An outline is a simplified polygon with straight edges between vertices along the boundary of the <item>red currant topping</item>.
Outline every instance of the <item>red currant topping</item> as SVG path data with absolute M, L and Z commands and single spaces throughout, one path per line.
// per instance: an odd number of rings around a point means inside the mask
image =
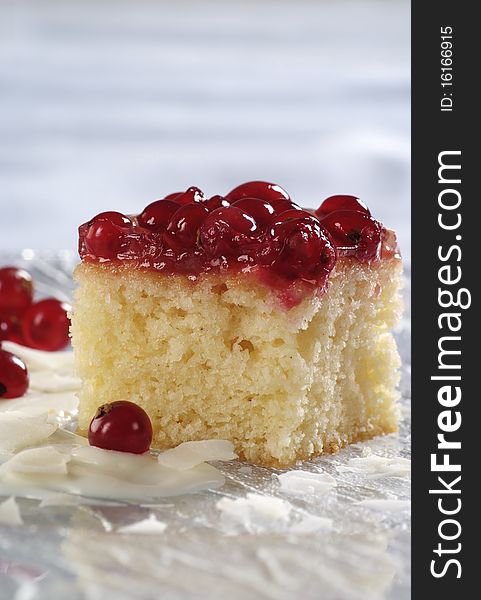
M 178 195 L 174 198 L 175 202 L 182 205 L 190 204 L 194 202 L 202 202 L 205 198 L 204 193 L 198 187 L 192 186 L 182 193 Z
M 116 401 L 100 406 L 90 424 L 88 438 L 90 445 L 105 449 L 140 454 L 147 452 L 151 445 L 153 433 L 152 426 L 149 416 L 140 406 L 128 401 Z
M 340 210 L 349 210 L 362 212 L 370 216 L 370 212 L 365 203 L 355 196 L 347 195 L 333 195 L 324 200 L 320 206 L 314 213 L 320 218 L 332 212 Z
M 123 249 L 123 242 L 124 234 L 132 228 L 133 224 L 131 220 L 123 214 L 113 211 L 100 213 L 89 222 L 88 230 L 85 237 L 86 246 L 88 251 L 101 258 L 109 259 L 116 258 Z
M 70 321 L 67 314 L 71 307 L 66 303 L 51 298 L 43 300 L 32 305 L 25 314 L 23 318 L 23 330 L 26 342 L 30 346 L 37 349 L 48 351 L 56 351 L 65 348 L 69 342 L 69 331 Z
M 200 243 L 209 256 L 216 258 L 229 256 L 247 249 L 252 243 L 253 239 L 258 232 L 257 226 L 253 218 L 245 212 L 239 208 L 234 206 L 220 208 L 215 210 L 207 217 L 200 230 Z
M 20 315 L 31 305 L 33 297 L 33 286 L 32 279 L 28 272 L 22 269 L 18 269 L 13 267 L 0 268 L 0 314 L 5 314 Z
M 139 214 L 138 221 L 139 225 L 153 231 L 163 231 L 166 229 L 167 225 L 174 214 L 179 208 L 179 204 L 170 200 L 165 199 L 163 200 L 158 200 L 148 205 L 140 215 Z
M 368 215 L 361 212 L 344 210 L 333 212 L 322 218 L 321 223 L 330 233 L 341 255 L 353 255 L 360 259 L 368 260 L 379 258 L 380 254 L 382 233 L 382 226 L 378 222 Z
M 232 204 L 254 218 L 255 221 L 260 228 L 264 227 L 271 223 L 273 218 L 274 210 L 271 204 L 262 200 L 255 198 L 247 198 L 247 197 L 236 201 Z
M 12 315 L 0 315 L 0 342 L 6 340 L 14 342 L 23 345 L 25 344 L 21 323 L 19 317 Z
M 175 212 L 168 225 L 167 230 L 167 241 L 171 248 L 180 253 L 184 251 L 189 251 L 195 249 L 197 242 L 199 229 L 209 212 L 207 208 L 203 203 L 197 202 L 182 206 Z
M 20 358 L 9 352 L 0 349 L 0 399 L 8 399 L 20 397 L 24 395 L 28 388 L 29 380 L 28 372 L 25 364 Z
M 299 277 L 310 279 L 314 279 L 323 275 L 327 276 L 335 265 L 336 253 L 334 245 L 329 235 L 314 216 L 309 216 L 301 218 L 293 219 L 275 224 L 272 231 L 273 237 L 281 243 L 281 249 L 278 257 L 274 263 L 276 270 L 290 278 Z
M 392 258 L 398 255 L 397 245 L 389 240 L 380 223 L 371 218 L 369 211 L 363 202 L 354 196 L 340 195 L 328 197 L 316 211 L 303 209 L 293 202 L 285 190 L 276 184 L 262 181 L 251 181 L 234 188 L 225 197 L 217 195 L 207 199 L 198 187 L 190 187 L 184 192 L 175 192 L 148 205 L 141 214 L 131 219 L 115 212 L 102 213 L 79 228 L 79 251 L 82 259 L 89 262 L 128 261 L 133 268 L 154 270 L 172 274 L 194 275 L 225 269 L 254 273 L 263 283 L 276 289 L 279 299 L 288 308 L 300 302 L 306 290 L 325 291 L 328 277 L 337 256 L 352 256 L 362 261 Z M 0 336 L 11 336 L 12 325 L 4 321 L 0 326 Z
M 240 185 L 229 192 L 225 197 L 232 203 L 243 198 L 256 198 L 272 204 L 274 201 L 283 200 L 290 200 L 288 193 L 283 188 L 276 184 L 262 181 L 251 181 Z

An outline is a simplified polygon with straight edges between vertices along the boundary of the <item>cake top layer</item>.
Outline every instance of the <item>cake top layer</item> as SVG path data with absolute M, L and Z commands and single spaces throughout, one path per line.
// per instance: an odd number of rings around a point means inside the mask
M 303 282 L 322 291 L 326 288 L 328 277 L 338 257 L 349 256 L 360 261 L 377 261 L 394 255 L 397 251 L 395 236 L 371 216 L 368 207 L 357 197 L 344 195 L 330 196 L 314 211 L 303 209 L 294 202 L 283 188 L 273 183 L 255 181 L 242 184 L 225 195 L 206 198 L 199 188 L 191 187 L 184 192 L 173 193 L 148 205 L 140 214 L 127 216 L 113 211 L 101 213 L 79 227 L 79 253 L 82 260 L 90 262 L 122 264 L 126 263 L 131 267 L 193 276 L 212 271 L 257 271 L 274 286 L 286 287 L 295 282 Z

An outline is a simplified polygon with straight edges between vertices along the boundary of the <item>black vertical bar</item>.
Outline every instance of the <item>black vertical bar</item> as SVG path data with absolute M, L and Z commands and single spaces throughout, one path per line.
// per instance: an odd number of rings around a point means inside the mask
M 477 564 L 476 539 L 481 529 L 475 510 L 480 508 L 479 493 L 481 427 L 479 421 L 481 395 L 475 381 L 476 370 L 481 373 L 480 326 L 475 288 L 480 278 L 481 234 L 478 227 L 480 192 L 475 190 L 475 178 L 481 169 L 478 165 L 480 153 L 474 142 L 481 132 L 481 123 L 475 90 L 479 85 L 481 35 L 474 14 L 475 3 L 441 1 L 412 3 L 412 197 L 413 219 L 412 237 L 413 411 L 413 598 L 460 599 L 478 597 L 476 581 L 481 569 Z M 430 463 L 433 453 L 438 464 L 446 460 L 460 467 L 460 471 L 435 471 Z M 444 349 L 460 350 L 462 354 L 446 354 L 440 358 L 449 368 L 439 368 L 440 354 L 439 342 Z M 439 448 L 440 434 L 446 441 L 461 442 L 461 448 Z M 439 303 L 449 304 L 449 295 L 449 290 L 462 306 L 472 302 L 470 307 L 453 306 L 441 307 Z M 461 400 L 455 405 L 456 386 L 460 388 Z M 439 172 L 440 162 L 450 166 Z M 445 515 L 442 510 L 454 512 Z

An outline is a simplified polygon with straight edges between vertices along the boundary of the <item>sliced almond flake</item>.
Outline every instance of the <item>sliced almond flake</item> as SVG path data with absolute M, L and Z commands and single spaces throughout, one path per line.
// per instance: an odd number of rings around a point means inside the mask
M 5 472 L 11 472 L 23 474 L 33 474 L 37 475 L 44 474 L 67 474 L 67 464 L 70 460 L 70 456 L 62 453 L 52 446 L 44 446 L 37 448 L 29 448 L 19 452 L 6 462 L 0 466 L 0 471 Z
M 346 465 L 341 465 L 337 467 L 338 471 L 352 471 L 366 474 L 368 478 L 373 479 L 385 476 L 393 476 L 398 477 L 409 476 L 411 469 L 411 460 L 401 457 L 385 457 L 373 454 L 361 457 L 356 457 L 349 459 Z
M 253 533 L 261 533 L 273 530 L 281 529 L 282 530 L 286 528 L 292 511 L 292 505 L 288 502 L 279 498 L 252 493 L 247 493 L 245 497 L 234 499 L 225 497 L 218 501 L 216 506 L 222 513 L 221 517 L 224 525 L 233 531 L 237 530 L 239 527 Z
M 75 392 L 58 392 L 46 394 L 34 391 L 29 391 L 23 397 L 0 402 L 0 418 L 3 413 L 15 411 L 21 412 L 28 416 L 37 416 L 48 412 L 54 415 L 74 414 L 78 408 L 78 399 Z
M 237 458 L 233 445 L 230 441 L 224 440 L 206 440 L 202 441 L 192 441 L 183 443 L 176 447 L 163 452 L 157 457 L 160 464 L 171 469 L 184 470 L 190 469 L 203 462 L 210 461 L 228 461 Z
M 79 391 L 82 382 L 70 372 L 59 372 L 57 373 L 49 371 L 35 371 L 30 374 L 30 378 L 29 389 L 34 391 L 51 393 L 54 392 L 60 392 Z
M 72 506 L 76 506 L 80 504 L 80 497 L 65 493 L 53 493 L 52 495 L 42 500 L 39 505 L 41 508 L 45 507 Z
M 13 496 L 0 503 L 0 523 L 6 525 L 10 525 L 15 526 L 23 524 L 23 520 L 21 516 L 20 511 L 16 502 L 15 498 Z
M 67 351 L 48 352 L 29 348 L 9 341 L 4 341 L 2 345 L 4 349 L 15 354 L 25 362 L 30 372 L 46 370 L 68 370 L 73 371 L 73 351 Z
M 157 534 L 162 533 L 166 530 L 167 526 L 164 522 L 158 520 L 155 516 L 151 515 L 149 518 L 124 526 L 116 530 L 117 533 L 128 534 L 132 534 L 153 535 Z
M 276 476 L 279 481 L 281 491 L 287 494 L 296 496 L 315 495 L 325 494 L 330 490 L 337 485 L 336 479 L 328 473 L 315 473 L 299 470 L 293 470 Z
M 48 422 L 48 413 L 36 416 L 29 416 L 19 411 L 0 412 L 0 454 L 9 454 L 20 450 L 28 446 L 32 446 L 46 441 L 58 428 L 57 424 Z

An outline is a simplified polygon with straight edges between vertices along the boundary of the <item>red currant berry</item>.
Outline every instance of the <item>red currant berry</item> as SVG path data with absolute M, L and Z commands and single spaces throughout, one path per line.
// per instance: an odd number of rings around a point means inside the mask
M 210 257 L 215 257 L 228 256 L 236 253 L 240 250 L 247 250 L 252 240 L 259 232 L 254 219 L 240 208 L 233 206 L 221 208 L 215 210 L 207 217 L 200 230 L 200 241 L 202 246 Z
M 262 181 L 250 181 L 242 184 L 230 191 L 225 197 L 232 203 L 245 197 L 261 199 L 272 204 L 274 201 L 281 200 L 290 200 L 288 193 L 283 188 L 276 184 Z
M 209 212 L 207 208 L 203 203 L 197 202 L 185 205 L 180 207 L 173 215 L 167 227 L 167 234 L 166 239 L 169 245 L 177 252 L 189 251 L 195 248 L 197 243 L 199 229 Z
M 225 207 L 229 206 L 230 204 L 228 200 L 227 200 L 222 196 L 218 195 L 214 195 L 203 203 L 209 210 L 210 211 L 212 211 L 218 208 Z
M 25 364 L 20 358 L 9 352 L 0 349 L 0 399 L 10 399 L 20 397 L 24 395 L 28 389 L 29 379 L 28 372 Z
M 0 268 L 0 313 L 5 314 L 21 315 L 31 305 L 33 298 L 33 283 L 30 274 L 25 270 L 12 267 Z
M 50 298 L 38 302 L 32 305 L 24 315 L 22 323 L 24 336 L 27 344 L 34 348 L 47 351 L 56 351 L 65 348 L 69 342 L 69 331 L 70 321 L 67 314 L 71 307 L 67 303 L 54 299 Z
M 276 215 L 279 215 L 287 211 L 294 210 L 302 210 L 299 206 L 289 200 L 279 199 L 281 200 L 275 200 L 271 202 L 274 209 Z
M 147 452 L 151 445 L 153 433 L 152 426 L 149 416 L 140 406 L 128 401 L 117 401 L 105 404 L 99 407 L 89 426 L 88 438 L 90 445 L 105 449 L 140 454 Z
M 302 209 L 298 208 L 292 208 L 279 214 L 275 214 L 273 219 L 271 220 L 274 224 L 283 222 L 298 218 L 312 217 L 313 215 Z
M 179 205 L 183 205 L 190 204 L 194 202 L 202 202 L 205 198 L 204 193 L 198 187 L 192 186 L 182 193 L 175 197 L 175 202 L 179 204 Z
M 6 340 L 14 342 L 23 345 L 25 344 L 21 323 L 19 317 L 12 315 L 0 315 L 0 342 Z
M 365 213 L 370 217 L 370 212 L 365 203 L 355 196 L 347 195 L 333 195 L 324 200 L 320 206 L 315 212 L 316 216 L 321 218 L 332 212 L 339 210 L 351 210 Z
M 381 254 L 381 258 L 389 259 L 395 256 L 400 256 L 400 251 L 398 246 L 396 234 L 394 231 L 387 229 L 383 227 L 382 231 Z
M 166 200 L 173 200 L 182 194 L 184 193 L 182 192 L 176 192 L 169 194 L 162 199 Z
M 353 255 L 360 259 L 369 260 L 374 259 L 379 257 L 380 253 L 382 233 L 382 227 L 379 222 L 375 220 L 367 214 L 360 212 L 343 210 L 333 212 L 322 218 L 321 223 L 330 233 L 337 247 L 340 254 L 349 255 Z
M 87 233 L 85 237 L 85 243 L 88 251 L 98 257 L 109 259 L 116 258 L 118 254 L 122 251 L 124 234 L 132 228 L 133 224 L 130 218 L 120 213 L 114 211 L 102 212 L 89 222 Z
M 180 205 L 170 200 L 164 200 L 158 200 L 148 205 L 140 215 L 139 214 L 138 221 L 139 225 L 152 231 L 165 231 L 170 220 L 175 212 L 179 209 Z
M 276 224 L 272 232 L 276 239 L 282 244 L 279 255 L 274 264 L 275 269 L 290 278 L 294 277 L 317 278 L 323 275 L 327 277 L 334 266 L 336 259 L 336 251 L 333 243 L 329 235 L 323 228 L 315 217 L 309 215 L 308 217 L 293 219 Z
M 243 210 L 244 212 L 253 217 L 258 226 L 264 227 L 272 222 L 272 217 L 274 213 L 274 209 L 271 204 L 262 200 L 255 198 L 248 198 L 246 197 L 234 202 L 233 205 Z

